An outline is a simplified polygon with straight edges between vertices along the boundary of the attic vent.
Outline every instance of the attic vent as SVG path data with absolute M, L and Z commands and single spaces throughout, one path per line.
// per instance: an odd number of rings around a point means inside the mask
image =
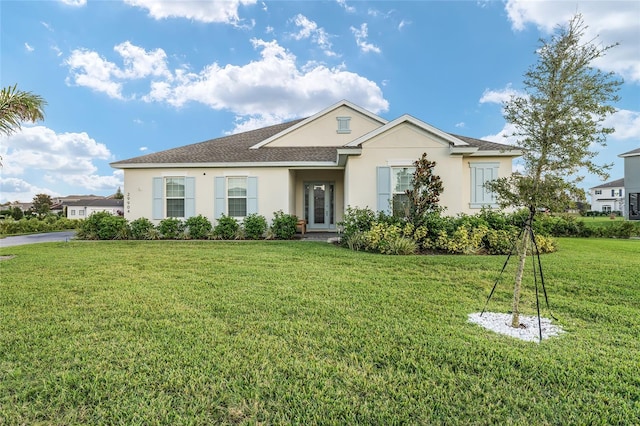
M 337 125 L 338 123 L 337 133 L 342 134 L 346 134 L 351 132 L 350 125 L 350 117 L 337 117 Z

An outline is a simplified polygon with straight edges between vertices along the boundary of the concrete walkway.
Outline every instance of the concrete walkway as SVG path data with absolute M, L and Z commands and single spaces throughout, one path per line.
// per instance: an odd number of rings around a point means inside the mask
M 62 231 L 64 232 L 43 233 L 18 236 L 12 236 L 0 239 L 0 248 L 10 247 L 14 246 L 38 243 L 51 242 L 63 242 L 68 241 L 75 237 L 76 231 Z

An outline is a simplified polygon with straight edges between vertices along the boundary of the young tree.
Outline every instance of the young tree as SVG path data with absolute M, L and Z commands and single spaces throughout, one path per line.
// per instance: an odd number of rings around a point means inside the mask
M 606 146 L 606 136 L 615 130 L 604 126 L 602 121 L 616 110 L 611 104 L 619 99 L 617 93 L 622 82 L 614 77 L 613 73 L 604 73 L 592 66 L 593 61 L 604 56 L 606 52 L 618 44 L 606 46 L 596 43 L 596 39 L 584 41 L 586 27 L 581 15 L 577 13 L 565 27 L 558 27 L 549 40 L 541 40 L 541 47 L 537 50 L 538 60 L 526 73 L 524 79 L 525 95 L 513 97 L 504 104 L 504 119 L 515 127 L 514 134 L 523 150 L 524 172 L 486 184 L 488 188 L 496 193 L 502 206 L 526 207 L 529 212 L 518 248 L 519 264 L 516 272 L 512 313 L 512 327 L 519 327 L 519 297 L 531 227 L 536 213 L 540 207 L 558 211 L 567 206 L 579 190 L 576 185 L 584 178 L 578 175 L 582 169 L 606 179 L 610 165 L 598 165 L 593 162 L 598 146 Z
M 33 199 L 32 204 L 33 202 L 32 211 L 40 217 L 42 217 L 48 213 L 51 209 L 52 204 L 53 204 L 52 200 L 50 196 L 46 194 L 37 194 Z
M 433 173 L 436 163 L 427 159 L 427 154 L 423 153 L 420 159 L 414 162 L 415 171 L 412 178 L 411 189 L 406 190 L 408 201 L 408 219 L 417 227 L 422 225 L 427 214 L 441 211 L 441 207 L 438 206 L 440 193 L 444 190 L 441 178 Z

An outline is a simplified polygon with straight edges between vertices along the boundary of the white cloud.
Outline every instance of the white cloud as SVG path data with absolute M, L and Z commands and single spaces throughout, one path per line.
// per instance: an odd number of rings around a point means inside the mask
M 336 53 L 331 50 L 332 44 L 330 41 L 330 36 L 322 27 L 318 27 L 316 23 L 310 20 L 302 14 L 297 14 L 292 20 L 296 26 L 301 29 L 296 33 L 292 34 L 292 37 L 297 40 L 307 39 L 309 38 L 321 48 L 327 56 L 337 56 Z
M 258 39 L 252 39 L 253 48 L 260 51 L 260 58 L 243 65 L 228 65 L 210 64 L 199 71 L 191 71 L 188 66 L 169 71 L 167 65 L 167 55 L 160 49 L 148 52 L 127 42 L 118 45 L 115 49 L 124 58 L 124 68 L 102 58 L 97 52 L 76 49 L 66 61 L 72 74 L 70 78 L 76 85 L 88 87 L 118 99 L 125 99 L 123 92 L 126 84 L 133 79 L 149 79 L 149 92 L 145 94 L 135 93 L 131 98 L 152 102 L 167 103 L 175 107 L 181 107 L 190 102 L 198 102 L 214 109 L 231 111 L 239 117 L 236 128 L 246 128 L 258 123 L 272 123 L 312 114 L 341 99 L 348 99 L 376 113 L 388 110 L 388 102 L 384 99 L 381 89 L 376 83 L 349 71 L 342 65 L 331 68 L 319 63 L 309 62 L 298 65 L 296 56 L 274 41 L 268 42 Z
M 92 164 L 95 159 L 109 160 L 112 155 L 105 145 L 97 142 L 85 133 L 56 133 L 52 130 L 43 126 L 34 126 L 32 127 L 23 127 L 21 131 L 2 139 L 2 146 L 4 162 L 3 172 L 7 175 L 21 175 L 28 170 L 33 169 L 52 172 L 85 174 L 94 172 L 97 168 Z
M 256 0 L 240 0 L 174 1 L 142 0 L 123 0 L 128 4 L 148 10 L 150 16 L 157 20 L 171 18 L 184 18 L 206 23 L 223 23 L 237 25 L 241 20 L 239 16 L 238 10 L 241 5 L 251 5 L 256 4 Z
M 149 52 L 126 41 L 114 47 L 114 51 L 119 54 L 125 66 L 121 67 L 103 58 L 96 52 L 83 49 L 77 49 L 72 52 L 69 58 L 65 59 L 65 64 L 69 66 L 72 76 L 67 79 L 67 83 L 87 87 L 106 94 L 110 97 L 118 99 L 124 99 L 122 92 L 123 86 L 122 82 L 126 80 L 139 79 L 150 77 L 162 77 L 170 80 L 172 76 L 166 65 L 167 55 L 161 48 Z
M 0 203 L 11 202 L 15 201 L 22 202 L 31 202 L 36 194 L 46 194 L 52 197 L 58 197 L 62 195 L 48 188 L 33 185 L 23 179 L 15 178 L 6 178 L 0 177 Z
M 604 123 L 605 126 L 615 128 L 615 132 L 608 137 L 617 140 L 623 140 L 640 141 L 640 112 L 627 110 L 618 110 L 615 114 L 611 115 Z
M 148 150 L 148 147 L 144 146 L 142 147 L 141 147 L 138 149 L 142 152 L 144 152 Z
M 341 99 L 348 99 L 376 113 L 388 110 L 388 104 L 377 84 L 357 74 L 347 71 L 342 67 L 331 68 L 318 64 L 298 66 L 294 55 L 274 41 L 268 42 L 252 38 L 253 48 L 261 50 L 260 59 L 241 66 L 233 65 L 220 66 L 216 63 L 207 66 L 201 71 L 197 73 L 180 70 L 176 73 L 172 82 L 155 82 L 145 101 L 166 102 L 179 108 L 189 102 L 199 102 L 217 110 L 229 110 L 241 117 L 236 124 L 236 129 L 246 129 L 255 125 L 270 124 L 302 116 L 310 115 Z
M 354 13 L 356 11 L 355 7 L 347 5 L 346 0 L 336 0 L 337 3 L 348 12 L 350 13 Z
M 465 127 L 465 123 L 463 122 L 459 122 L 455 124 L 455 127 L 458 128 L 463 128 Z
M 510 100 L 514 96 L 526 96 L 525 92 L 520 92 L 512 88 L 511 83 L 510 83 L 503 89 L 495 90 L 485 89 L 479 101 L 481 103 L 495 103 L 502 104 L 502 103 Z
M 403 21 L 402 19 L 398 25 L 398 30 L 400 31 L 406 26 L 411 24 L 411 21 L 407 21 L 403 19 Z
M 42 180 L 59 186 L 62 182 L 77 187 L 77 191 L 111 190 L 122 184 L 122 177 L 116 173 L 106 176 L 97 175 L 96 161 L 106 161 L 112 159 L 112 154 L 105 145 L 96 141 L 83 132 L 77 133 L 58 133 L 44 126 L 24 126 L 20 132 L 0 138 L 0 154 L 3 158 L 3 186 L 11 186 L 7 189 L 3 188 L 2 195 L 6 200 L 31 200 L 36 193 L 58 194 L 56 190 L 48 190 L 42 186 Z
M 63 3 L 70 6 L 79 7 L 85 6 L 87 2 L 87 0 L 59 0 Z
M 33 52 L 35 49 L 26 42 L 24 43 L 25 49 L 29 52 Z
M 551 1 L 509 0 L 504 5 L 515 32 L 526 28 L 527 24 L 533 24 L 543 32 L 548 33 L 552 32 L 557 25 L 565 25 L 576 12 L 581 13 L 588 28 L 585 34 L 585 40 L 591 40 L 598 36 L 603 45 L 609 45 L 619 42 L 620 45 L 609 51 L 606 56 L 593 64 L 605 71 L 613 71 L 634 82 L 640 82 L 640 50 L 637 46 L 640 38 L 640 3 L 631 1 L 602 2 L 594 1 L 580 1 L 576 2 Z
M 372 44 L 367 41 L 368 35 L 368 28 L 366 23 L 362 23 L 360 29 L 353 27 L 350 28 L 356 39 L 356 43 L 362 52 L 368 52 L 381 53 L 380 48 Z

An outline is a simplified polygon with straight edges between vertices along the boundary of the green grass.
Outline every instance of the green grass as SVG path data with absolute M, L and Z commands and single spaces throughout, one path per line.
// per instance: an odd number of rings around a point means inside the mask
M 539 343 L 525 342 L 493 333 L 466 321 L 469 313 L 480 311 L 505 258 L 501 256 L 423 256 L 395 257 L 353 252 L 323 243 L 301 242 L 73 242 L 2 248 L 0 254 L 17 256 L 0 262 L 0 424 L 516 424 L 640 424 L 640 244 L 639 240 L 559 239 L 559 252 L 542 257 L 551 306 L 566 334 Z M 491 300 L 489 310 L 503 312 L 509 311 L 512 265 Z M 529 280 L 522 301 L 524 314 L 535 314 L 535 301 Z

